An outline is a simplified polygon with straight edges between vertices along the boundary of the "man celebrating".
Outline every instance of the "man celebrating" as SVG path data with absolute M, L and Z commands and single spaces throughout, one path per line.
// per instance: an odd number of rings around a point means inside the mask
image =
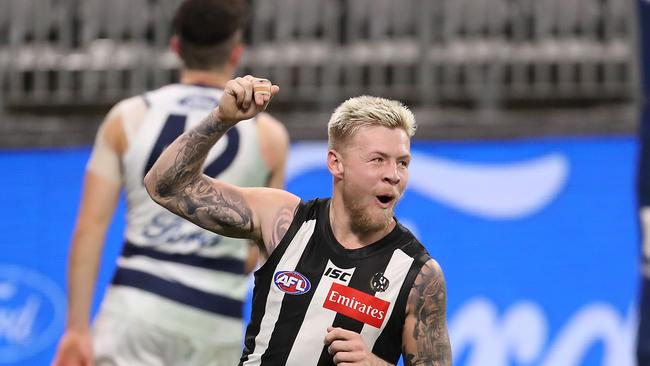
M 446 322 L 446 290 L 442 271 L 420 243 L 393 215 L 394 208 L 407 185 L 410 157 L 410 139 L 414 133 L 415 123 L 412 113 L 399 102 L 367 96 L 350 99 L 336 109 L 328 124 L 329 146 L 327 165 L 333 177 L 332 199 L 305 201 L 284 190 L 268 188 L 243 188 L 203 175 L 200 168 L 211 146 L 240 121 L 248 119 L 263 111 L 280 88 L 266 80 L 248 76 L 229 81 L 217 108 L 195 128 L 185 133 L 166 149 L 145 178 L 146 189 L 155 201 L 177 214 L 207 229 L 226 236 L 248 238 L 257 241 L 269 259 L 256 273 L 251 321 L 247 329 L 244 351 L 240 365 L 377 365 L 396 364 L 401 353 L 406 365 L 451 365 L 451 354 Z

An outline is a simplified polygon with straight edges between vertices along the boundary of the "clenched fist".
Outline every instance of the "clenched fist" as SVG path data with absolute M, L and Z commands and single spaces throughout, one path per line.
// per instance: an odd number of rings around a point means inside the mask
M 226 84 L 223 96 L 222 96 L 217 109 L 217 116 L 220 121 L 235 125 L 238 121 L 249 119 L 261 112 L 265 110 L 273 96 L 279 92 L 279 87 L 273 84 L 268 80 L 248 75 L 231 80 Z

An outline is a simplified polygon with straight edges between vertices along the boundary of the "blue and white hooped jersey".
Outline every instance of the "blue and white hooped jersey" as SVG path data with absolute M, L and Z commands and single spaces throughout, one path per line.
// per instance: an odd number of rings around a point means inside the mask
M 143 179 L 162 151 L 181 134 L 201 121 L 218 103 L 222 91 L 208 87 L 176 84 L 164 87 L 143 95 L 148 108 L 143 118 L 136 121 L 125 121 L 124 129 L 128 137 L 128 149 L 122 158 L 122 173 L 128 206 L 125 242 L 112 283 L 104 299 L 103 311 L 125 312 L 142 320 L 149 320 L 162 327 L 209 339 L 232 342 L 233 334 L 240 334 L 242 330 L 242 309 L 249 281 L 244 272 L 244 264 L 248 251 L 248 243 L 242 240 L 223 237 L 201 228 L 174 214 L 152 201 L 143 185 Z M 239 186 L 264 186 L 270 172 L 260 152 L 259 138 L 254 120 L 240 122 L 215 144 L 205 161 L 204 172 L 208 175 Z

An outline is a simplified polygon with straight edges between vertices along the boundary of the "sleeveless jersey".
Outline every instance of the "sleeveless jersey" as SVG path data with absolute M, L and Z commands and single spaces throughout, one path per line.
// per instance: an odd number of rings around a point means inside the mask
M 233 335 L 242 333 L 242 309 L 248 287 L 248 280 L 244 272 L 244 264 L 248 251 L 247 241 L 219 236 L 175 215 L 151 200 L 143 185 L 143 179 L 165 147 L 186 130 L 196 125 L 217 105 L 223 91 L 207 87 L 177 84 L 163 87 L 143 95 L 148 108 L 143 120 L 138 122 L 137 130 L 131 132 L 128 149 L 121 160 L 128 211 L 124 248 L 118 260 L 116 272 L 102 304 L 102 311 L 117 312 L 143 320 L 148 320 L 163 328 L 217 342 L 233 342 Z M 269 173 L 260 151 L 257 129 L 253 120 L 239 122 L 211 149 L 204 166 L 204 172 L 208 175 L 238 186 L 265 186 Z M 128 136 L 131 126 L 124 126 Z
M 334 237 L 329 220 L 329 200 L 316 199 L 300 205 L 287 233 L 267 261 L 255 274 L 255 285 L 251 320 L 246 332 L 245 347 L 240 365 L 298 365 L 302 366 L 333 365 L 333 361 L 323 342 L 329 326 L 340 327 L 360 333 L 370 351 L 387 361 L 396 364 L 401 353 L 402 335 L 407 299 L 415 278 L 423 265 L 430 258 L 422 244 L 405 228 L 398 223 L 387 236 L 366 247 L 350 250 L 340 245 Z

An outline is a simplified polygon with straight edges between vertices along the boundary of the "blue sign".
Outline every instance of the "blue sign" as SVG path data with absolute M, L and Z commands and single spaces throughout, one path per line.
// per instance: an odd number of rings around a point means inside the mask
M 634 187 L 636 141 L 631 137 L 459 143 L 414 142 L 409 186 L 396 212 L 402 223 L 412 229 L 444 269 L 448 288 L 448 316 L 455 366 L 580 366 L 585 365 L 632 366 L 636 318 L 635 295 L 637 288 L 637 229 Z M 65 271 L 69 242 L 80 194 L 80 187 L 88 149 L 32 152 L 6 152 L 0 155 L 0 166 L 5 173 L 0 181 L 2 212 L 0 220 L 2 257 L 0 264 L 0 365 L 48 365 L 63 327 Z M 293 144 L 289 166 L 288 189 L 306 199 L 331 195 L 331 178 L 325 166 L 326 144 L 322 142 Z M 124 207 L 120 205 L 116 222 L 112 225 L 107 245 L 108 251 L 100 277 L 100 292 L 108 281 L 122 240 Z
M 66 314 L 66 268 L 69 246 L 80 196 L 84 168 L 90 152 L 88 148 L 77 149 L 28 151 L 10 151 L 0 152 L 0 168 L 3 172 L 0 182 L 0 205 L 3 209 L 0 215 L 0 304 L 0 365 L 41 366 L 49 365 L 62 332 Z M 108 240 L 99 279 L 98 291 L 101 295 L 111 276 L 122 241 L 121 235 L 124 225 L 124 203 L 118 206 L 115 221 L 108 233 Z M 95 312 L 98 305 L 97 300 L 93 308 Z

